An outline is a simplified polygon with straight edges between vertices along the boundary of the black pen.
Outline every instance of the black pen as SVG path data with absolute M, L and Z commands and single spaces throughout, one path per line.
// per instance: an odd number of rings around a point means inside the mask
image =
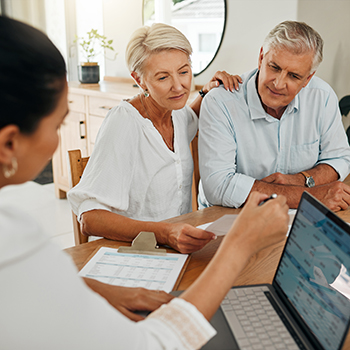
M 277 198 L 277 194 L 273 193 L 275 194 L 272 194 L 271 196 L 264 200 L 259 203 L 259 206 L 263 205 L 264 203 L 272 199 L 273 199 Z

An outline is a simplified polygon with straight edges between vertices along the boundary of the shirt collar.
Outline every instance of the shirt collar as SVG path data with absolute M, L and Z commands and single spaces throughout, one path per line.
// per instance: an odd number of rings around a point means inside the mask
M 256 80 L 258 72 L 258 68 L 253 76 L 251 76 L 247 84 L 247 102 L 250 112 L 251 119 L 260 119 L 265 118 L 269 119 L 271 118 L 276 119 L 272 117 L 267 114 L 262 106 L 256 87 Z M 299 98 L 298 93 L 293 100 L 289 104 L 285 110 L 284 115 L 293 113 L 299 111 Z

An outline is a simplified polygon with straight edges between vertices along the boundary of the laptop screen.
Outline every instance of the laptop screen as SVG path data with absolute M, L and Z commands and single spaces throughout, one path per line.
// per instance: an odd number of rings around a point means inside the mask
M 274 279 L 274 284 L 277 284 L 297 312 L 323 347 L 328 350 L 338 349 L 342 343 L 349 322 L 350 312 L 350 229 L 344 222 L 308 194 L 304 193 L 287 242 L 284 252 Z

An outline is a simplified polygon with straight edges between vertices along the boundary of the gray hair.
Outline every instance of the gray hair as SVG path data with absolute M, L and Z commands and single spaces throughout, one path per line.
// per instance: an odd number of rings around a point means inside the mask
M 271 30 L 265 39 L 263 45 L 263 51 L 265 55 L 271 48 L 283 48 L 296 54 L 304 54 L 311 51 L 314 53 L 313 61 L 310 74 L 311 73 L 315 72 L 323 58 L 323 40 L 318 32 L 303 22 L 291 21 L 284 21 Z
M 146 26 L 140 28 L 134 32 L 127 46 L 125 58 L 130 72 L 134 71 L 142 76 L 144 63 L 151 54 L 166 50 L 170 50 L 175 49 L 180 50 L 187 54 L 190 61 L 190 56 L 192 53 L 192 48 L 186 37 L 178 30 L 172 26 L 161 23 L 156 23 L 151 26 L 152 27 Z

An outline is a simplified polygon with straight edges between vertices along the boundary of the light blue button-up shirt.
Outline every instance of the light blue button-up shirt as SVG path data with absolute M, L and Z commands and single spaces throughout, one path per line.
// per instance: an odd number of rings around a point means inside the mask
M 337 96 L 328 84 L 314 76 L 287 107 L 280 120 L 276 119 L 265 112 L 260 101 L 255 84 L 257 73 L 257 69 L 242 75 L 243 83 L 238 92 L 230 92 L 221 87 L 211 90 L 203 100 L 199 120 L 199 160 L 201 179 L 199 194 L 200 206 L 219 205 L 230 207 L 240 207 L 246 200 L 256 179 L 259 180 L 273 173 L 293 174 L 310 169 L 322 163 L 332 166 L 337 172 L 341 181 L 350 173 L 350 150 L 338 106 Z

